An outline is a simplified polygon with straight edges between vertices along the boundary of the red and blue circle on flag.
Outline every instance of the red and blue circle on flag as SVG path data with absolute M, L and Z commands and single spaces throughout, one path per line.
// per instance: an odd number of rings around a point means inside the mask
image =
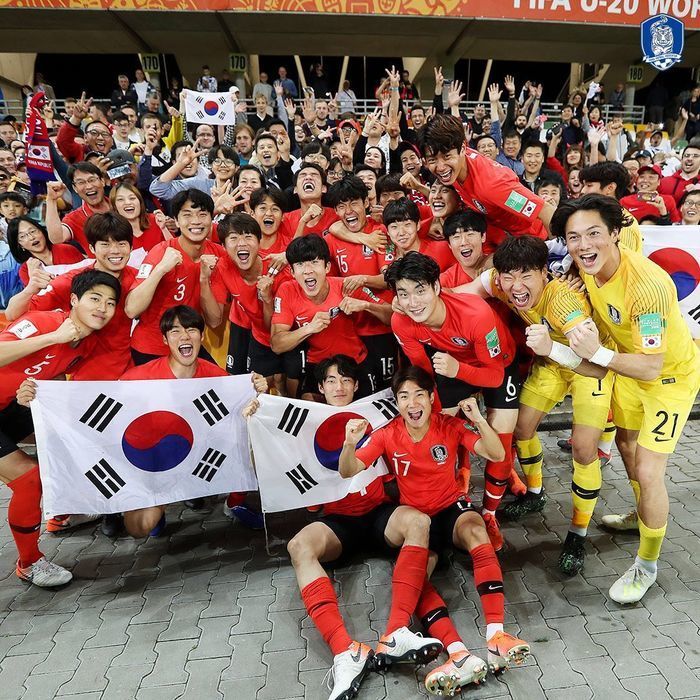
M 125 456 L 132 465 L 143 471 L 150 472 L 163 472 L 174 468 L 187 458 L 193 445 L 193 432 L 187 421 L 177 414 L 167 411 L 153 411 L 136 418 L 127 426 L 122 438 L 122 448 Z
M 204 110 L 208 116 L 215 116 L 219 111 L 219 104 L 215 101 L 209 100 L 204 103 Z
M 347 422 L 352 419 L 363 419 L 363 416 L 353 412 L 342 412 L 333 415 L 323 421 L 317 429 L 314 438 L 314 452 L 321 465 L 330 470 L 337 471 L 339 467 L 338 462 L 345 438 L 345 430 Z M 364 437 L 358 442 L 358 449 L 366 441 L 373 428 L 368 424 Z
M 652 252 L 648 257 L 670 275 L 676 287 L 679 300 L 683 300 L 695 291 L 700 283 L 700 265 L 693 255 L 679 248 L 662 248 Z

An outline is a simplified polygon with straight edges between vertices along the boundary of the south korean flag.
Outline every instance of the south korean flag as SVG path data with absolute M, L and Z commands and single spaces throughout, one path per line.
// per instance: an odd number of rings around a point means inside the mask
M 37 381 L 37 397 L 31 404 L 43 490 L 43 507 L 46 516 L 69 513 L 115 513 L 233 491 L 256 490 L 257 483 L 250 459 L 246 426 L 240 411 L 255 395 L 249 375 L 236 377 L 110 382 Z
M 332 407 L 324 404 L 265 395 L 259 397 L 260 407 L 251 418 L 248 426 L 258 479 L 263 510 L 267 512 L 276 512 L 334 502 L 343 498 L 350 493 L 362 492 L 373 480 L 388 472 L 382 459 L 351 479 L 343 479 L 338 472 L 338 461 L 345 437 L 345 427 L 349 419 L 367 419 L 369 423 L 367 434 L 384 425 L 399 413 L 390 391 L 386 390 L 341 408 Z

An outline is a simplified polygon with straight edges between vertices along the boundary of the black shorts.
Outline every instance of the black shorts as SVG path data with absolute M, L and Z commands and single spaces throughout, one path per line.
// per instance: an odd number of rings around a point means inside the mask
M 384 553 L 391 549 L 384 538 L 384 534 L 388 520 L 397 506 L 392 503 L 383 503 L 364 515 L 358 516 L 336 515 L 320 516 L 317 520 L 331 529 L 341 543 L 342 553 L 340 558 L 344 559 L 358 553 L 374 552 Z
M 34 433 L 34 429 L 31 412 L 30 408 L 18 404 L 14 399 L 10 404 L 0 411 L 0 459 L 14 452 L 18 449 L 17 444 L 27 438 Z
M 376 381 L 371 362 L 368 355 L 358 366 L 358 389 L 354 396 L 354 400 L 369 396 L 377 391 Z M 300 395 L 304 393 L 319 393 L 318 382 L 316 375 L 316 363 L 307 363 L 305 369 L 300 391 Z
M 431 521 L 429 540 L 429 550 L 439 554 L 442 550 L 454 547 L 453 536 L 455 525 L 460 516 L 467 512 L 479 512 L 467 497 L 463 496 L 454 503 L 432 516 Z
M 371 367 L 375 380 L 375 392 L 390 386 L 392 378 L 398 367 L 398 344 L 393 334 L 388 333 L 378 335 L 362 336 L 361 338 L 368 351 L 367 361 Z
M 229 340 L 226 364 L 226 371 L 232 375 L 240 375 L 248 373 L 248 364 L 249 344 L 251 340 L 251 329 L 245 328 L 231 322 L 229 324 Z

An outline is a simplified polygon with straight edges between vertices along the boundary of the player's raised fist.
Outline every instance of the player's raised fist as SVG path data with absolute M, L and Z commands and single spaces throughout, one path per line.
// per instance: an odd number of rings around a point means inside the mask
M 64 344 L 74 342 L 80 340 L 80 332 L 76 324 L 68 317 L 54 333 L 55 342 L 58 344 Z
M 346 433 L 345 442 L 350 445 L 355 446 L 364 435 L 368 425 L 368 421 L 365 419 L 350 419 L 346 425 Z

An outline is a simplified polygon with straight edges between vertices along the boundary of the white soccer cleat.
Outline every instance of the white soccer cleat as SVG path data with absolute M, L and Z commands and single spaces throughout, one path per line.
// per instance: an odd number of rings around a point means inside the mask
M 601 522 L 604 527 L 614 530 L 623 531 L 638 531 L 638 518 L 636 510 L 633 510 L 624 515 L 612 514 L 602 516 Z
M 488 669 L 486 661 L 465 651 L 450 655 L 447 662 L 428 673 L 425 679 L 425 686 L 428 692 L 433 695 L 451 697 L 463 687 L 472 683 L 477 685 L 481 683 L 487 675 Z
M 333 665 L 329 672 L 333 680 L 333 685 L 329 700 L 350 700 L 356 697 L 363 679 L 370 669 L 374 653 L 370 646 L 357 642 L 352 642 L 348 650 L 335 656 Z M 330 679 L 328 685 L 330 689 Z
M 488 650 L 488 662 L 490 670 L 494 673 L 507 669 L 512 664 L 521 665 L 530 652 L 530 645 L 526 642 L 503 631 L 499 631 L 492 636 L 487 642 Z
M 656 572 L 652 574 L 640 566 L 635 562 L 609 589 L 610 598 L 614 601 L 621 604 L 629 604 L 639 602 L 647 591 L 655 582 L 657 577 Z
M 435 659 L 443 649 L 443 644 L 437 639 L 423 636 L 418 633 L 414 633 L 404 626 L 381 638 L 375 651 L 375 670 L 382 670 L 395 663 L 414 663 L 418 665 L 424 665 Z
M 72 573 L 66 569 L 42 557 L 28 567 L 21 568 L 18 561 L 16 569 L 16 573 L 19 578 L 44 588 L 56 587 L 64 585 L 71 581 L 73 577 Z

